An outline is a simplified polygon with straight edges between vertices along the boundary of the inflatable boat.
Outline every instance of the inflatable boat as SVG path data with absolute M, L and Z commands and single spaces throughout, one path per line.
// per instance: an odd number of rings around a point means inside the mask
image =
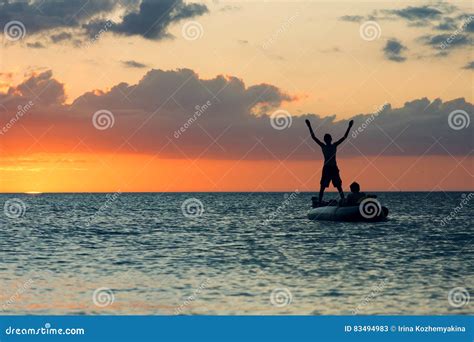
M 358 205 L 354 206 L 342 206 L 335 204 L 312 208 L 308 213 L 308 218 L 311 220 L 334 221 L 359 222 L 374 222 L 385 221 L 388 216 L 388 208 L 382 205 L 374 198 L 367 198 Z

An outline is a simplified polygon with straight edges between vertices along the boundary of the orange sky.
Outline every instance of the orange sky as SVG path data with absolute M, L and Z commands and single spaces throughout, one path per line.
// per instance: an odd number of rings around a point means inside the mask
M 355 179 L 367 190 L 415 191 L 473 190 L 472 123 L 459 130 L 448 127 L 448 114 L 461 110 L 470 120 L 474 94 L 472 69 L 466 67 L 472 60 L 472 45 L 455 44 L 440 52 L 430 40 L 453 32 L 435 28 L 447 18 L 460 21 L 463 14 L 472 12 L 472 3 L 461 1 L 452 7 L 445 3 L 431 4 L 434 17 L 413 20 L 395 13 L 413 13 L 413 6 L 429 6 L 421 2 L 362 2 L 353 0 L 341 2 L 202 2 L 208 11 L 180 21 L 171 21 L 165 25 L 161 36 L 147 37 L 145 33 L 105 33 L 93 41 L 80 30 L 81 25 L 40 28 L 40 21 L 48 20 L 47 12 L 15 13 L 26 28 L 25 37 L 14 41 L 4 38 L 0 58 L 0 131 L 0 192 L 205 191 L 312 191 L 318 188 L 322 161 L 319 149 L 308 137 L 303 115 L 316 124 L 318 137 L 327 132 L 342 136 L 349 118 L 356 119 L 355 128 L 359 127 L 384 103 L 390 104 L 390 109 L 358 137 L 347 143 L 338 158 L 345 189 Z M 172 136 L 202 104 L 212 101 L 209 110 L 178 139 Z M 91 123 L 92 114 L 100 110 L 110 111 L 115 121 L 111 129 L 97 130 Z M 279 109 L 291 116 L 293 125 L 281 130 L 271 127 L 268 118 Z M 369 41 L 362 36 L 361 27 L 369 19 L 378 23 L 380 38 Z M 130 8 L 119 7 L 91 18 L 111 20 L 118 24 Z M 184 35 L 185 24 L 198 22 L 201 32 L 197 40 Z M 33 108 L 9 127 L 18 107 L 34 100 Z M 390 42 L 400 44 L 395 56 L 386 53 Z M 265 143 L 254 151 L 251 147 L 254 138 Z M 70 34 L 69 39 L 53 42 L 57 34 Z M 457 33 L 472 41 L 474 34 L 465 30 Z M 362 19 L 340 20 L 348 15 Z
M 97 154 L 53 155 L 35 155 L 30 159 L 3 164 L 0 168 L 3 192 L 110 192 L 119 191 L 123 192 L 206 191 L 314 191 L 318 189 L 322 161 L 286 161 L 190 160 L 179 160 L 161 159 L 148 155 L 115 155 Z M 470 190 L 474 189 L 472 173 L 474 158 L 441 157 L 408 157 L 350 158 L 338 160 L 344 187 L 347 191 L 349 183 L 356 180 L 367 190 L 410 191 Z

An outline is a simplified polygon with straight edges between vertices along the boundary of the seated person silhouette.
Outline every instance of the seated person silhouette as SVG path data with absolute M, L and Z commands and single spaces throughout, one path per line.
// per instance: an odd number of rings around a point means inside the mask
M 368 196 L 363 192 L 360 192 L 360 186 L 357 182 L 353 182 L 350 186 L 351 193 L 348 195 L 346 200 L 345 201 L 345 205 L 350 206 L 360 205 L 359 204 L 360 202 Z
M 333 186 L 336 187 L 340 195 L 341 199 L 344 199 L 344 193 L 342 189 L 342 181 L 339 174 L 339 170 L 337 165 L 336 158 L 337 146 L 341 144 L 346 139 L 353 124 L 353 120 L 350 121 L 347 129 L 343 137 L 332 144 L 332 138 L 330 134 L 324 134 L 324 143 L 317 138 L 314 133 L 309 120 L 305 120 L 310 132 L 312 139 L 321 147 L 324 157 L 324 164 L 320 183 L 319 202 L 321 205 L 325 189 L 332 182 Z

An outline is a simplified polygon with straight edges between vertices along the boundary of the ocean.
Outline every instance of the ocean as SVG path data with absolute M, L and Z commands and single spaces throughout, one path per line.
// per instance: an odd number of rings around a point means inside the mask
M 317 222 L 306 219 L 313 193 L 136 193 L 94 194 L 0 194 L 0 202 L 4 209 L 0 216 L 0 306 L 3 314 L 31 314 L 194 315 L 307 315 L 474 314 L 471 296 L 474 290 L 473 204 L 474 194 L 467 192 L 391 192 L 377 193 L 379 201 L 390 209 L 388 222 L 370 223 Z M 337 194 L 329 193 L 325 198 L 335 198 Z

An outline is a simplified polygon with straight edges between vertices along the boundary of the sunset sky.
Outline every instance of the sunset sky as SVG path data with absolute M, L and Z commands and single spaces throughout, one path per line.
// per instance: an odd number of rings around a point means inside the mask
M 330 132 L 336 138 L 342 136 L 350 119 L 356 120 L 347 141 L 339 147 L 338 162 L 345 190 L 356 179 L 365 190 L 412 191 L 474 190 L 473 126 L 474 10 L 472 2 L 379 1 L 375 2 L 345 1 L 213 1 L 195 2 L 163 0 L 128 0 L 18 1 L 0 2 L 0 24 L 3 30 L 0 60 L 0 192 L 191 191 L 306 191 L 319 189 L 322 154 L 309 135 L 303 119 L 310 119 L 318 137 Z

